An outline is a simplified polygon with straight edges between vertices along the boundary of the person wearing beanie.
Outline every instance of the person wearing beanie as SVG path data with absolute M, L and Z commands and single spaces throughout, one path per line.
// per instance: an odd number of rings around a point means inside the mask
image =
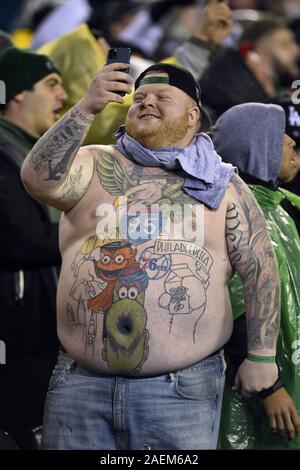
M 269 235 L 275 250 L 281 282 L 281 323 L 276 360 L 280 370 L 280 378 L 269 390 L 265 390 L 247 402 L 232 390 L 232 375 L 247 354 L 247 343 L 245 309 L 242 281 L 237 273 L 230 283 L 230 293 L 234 318 L 234 332 L 230 341 L 224 349 L 227 354 L 228 374 L 224 396 L 220 438 L 220 446 L 224 449 L 300 449 L 300 370 L 299 359 L 300 309 L 300 240 L 294 222 L 281 206 L 282 202 L 287 196 L 286 191 L 281 188 L 281 184 L 293 181 L 300 169 L 300 160 L 295 151 L 295 141 L 286 134 L 286 117 L 282 106 L 251 103 L 233 107 L 221 116 L 214 127 L 214 142 L 216 149 L 224 161 L 238 166 L 240 175 L 250 188 L 265 216 Z M 300 206 L 300 198 L 290 193 L 288 197 Z M 266 419 L 263 407 L 268 415 Z M 272 322 L 267 328 L 272 329 Z
M 11 121 L 20 126 L 36 138 L 40 137 L 58 118 L 63 103 L 66 99 L 66 94 L 62 87 L 59 71 L 53 62 L 46 56 L 37 54 L 29 50 L 22 50 L 13 46 L 3 51 L 0 57 L 0 79 L 5 85 L 5 103 L 1 103 L 0 109 L 1 113 L 5 120 Z
M 30 429 L 41 425 L 42 421 L 44 401 L 49 380 L 58 352 L 58 343 L 55 314 L 56 279 L 57 275 L 55 267 L 60 264 L 60 254 L 58 244 L 58 224 L 51 223 L 47 207 L 32 199 L 25 190 L 20 177 L 20 168 L 24 159 L 38 139 L 57 119 L 66 95 L 61 85 L 61 80 L 58 69 L 47 57 L 38 55 L 32 52 L 10 47 L 0 54 L 0 78 L 5 85 L 5 96 L 1 100 L 0 133 L 0 216 L 1 220 L 0 251 L 0 340 L 5 344 L 6 358 L 0 369 L 0 429 L 9 433 L 21 449 L 30 441 Z
M 42 440 L 44 449 L 215 449 L 217 444 L 225 371 L 222 349 L 232 332 L 232 315 L 227 286 L 234 269 L 242 275 L 248 303 L 249 355 L 236 374 L 242 393 L 254 393 L 273 385 L 279 375 L 275 360 L 279 313 L 279 281 L 273 251 L 264 221 L 251 194 L 232 166 L 222 162 L 207 134 L 209 122 L 201 103 L 201 90 L 191 73 L 184 68 L 168 64 L 153 64 L 136 79 L 133 101 L 124 124 L 116 133 L 116 146 L 80 146 L 94 118 L 109 102 L 124 103 L 119 93 L 130 93 L 133 79 L 125 71 L 129 64 L 109 64 L 97 73 L 86 94 L 68 113 L 41 138 L 24 161 L 21 172 L 23 183 L 32 196 L 64 211 L 60 228 L 60 244 L 63 261 L 58 290 L 58 330 L 62 348 L 50 382 L 46 401 Z M 231 215 L 236 207 L 242 207 L 235 224 L 231 222 Z M 248 271 L 248 259 L 257 263 L 259 269 Z M 260 291 L 261 302 L 253 293 L 256 288 Z M 265 328 L 269 322 L 275 323 L 272 329 Z

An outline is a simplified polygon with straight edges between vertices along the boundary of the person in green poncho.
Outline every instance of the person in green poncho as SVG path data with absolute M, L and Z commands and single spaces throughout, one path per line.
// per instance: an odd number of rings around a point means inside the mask
M 300 448 L 300 423 L 298 415 L 300 410 L 300 239 L 293 220 L 280 205 L 286 196 L 299 206 L 299 197 L 281 189 L 279 185 L 293 180 L 300 169 L 300 162 L 295 151 L 295 142 L 285 134 L 285 112 L 280 106 L 249 103 L 233 107 L 219 118 L 214 128 L 214 140 L 215 148 L 225 162 L 230 162 L 238 167 L 240 175 L 249 186 L 256 198 L 265 216 L 270 237 L 276 254 L 281 279 L 281 331 L 278 339 L 276 360 L 280 370 L 282 382 L 260 395 L 263 401 L 258 396 L 240 397 L 235 391 L 237 387 L 232 378 L 235 369 L 246 354 L 246 324 L 242 282 L 237 274 L 233 277 L 229 286 L 235 324 L 233 336 L 227 346 L 228 373 L 224 396 L 219 442 L 220 447 L 224 449 L 285 449 Z

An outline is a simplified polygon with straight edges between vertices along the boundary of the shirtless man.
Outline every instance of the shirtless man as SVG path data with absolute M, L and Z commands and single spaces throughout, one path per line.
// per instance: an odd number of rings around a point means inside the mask
M 224 380 L 224 365 L 221 351 L 232 332 L 232 315 L 227 286 L 234 271 L 238 271 L 243 279 L 248 323 L 248 357 L 239 368 L 235 385 L 245 396 L 269 387 L 277 380 L 278 371 L 274 360 L 279 323 L 280 295 L 276 262 L 262 214 L 248 188 L 235 173 L 232 167 L 221 162 L 214 150 L 210 138 L 198 131 L 204 129 L 205 115 L 200 103 L 200 91 L 190 73 L 178 67 L 162 64 L 150 67 L 138 78 L 133 102 L 123 131 L 119 132 L 117 146 L 80 146 L 95 116 L 110 102 L 123 103 L 123 98 L 115 92 L 130 92 L 133 79 L 124 71 L 126 64 L 112 64 L 104 67 L 96 76 L 81 101 L 40 139 L 24 162 L 21 177 L 28 191 L 37 199 L 64 211 L 60 224 L 60 245 L 63 261 L 58 291 L 58 331 L 63 350 L 49 386 L 45 415 L 43 443 L 46 449 L 197 449 L 216 448 Z

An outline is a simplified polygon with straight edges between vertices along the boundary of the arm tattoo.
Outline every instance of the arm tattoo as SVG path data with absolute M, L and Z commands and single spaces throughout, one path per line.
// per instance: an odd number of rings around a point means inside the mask
M 226 219 L 226 238 L 229 257 L 233 268 L 239 272 L 244 284 L 244 297 L 247 315 L 248 333 L 248 350 L 254 350 L 275 348 L 279 329 L 280 317 L 280 284 L 274 251 L 268 235 L 264 217 L 259 207 L 251 193 L 243 189 L 244 183 L 235 175 L 230 179 L 238 196 L 238 202 L 229 204 Z
M 82 175 L 83 167 L 81 164 L 80 168 L 70 172 L 64 182 L 61 188 L 61 193 L 58 199 L 62 201 L 67 200 L 71 203 L 73 202 L 77 202 L 80 197 L 85 193 L 88 187 L 88 183 L 82 188 Z
M 75 156 L 80 146 L 88 131 L 93 119 L 92 117 L 88 118 L 75 106 L 54 126 L 48 130 L 32 149 L 28 157 L 29 162 L 37 176 L 40 184 L 44 187 L 51 187 L 60 186 L 63 181 L 67 178 L 68 172 L 71 166 Z

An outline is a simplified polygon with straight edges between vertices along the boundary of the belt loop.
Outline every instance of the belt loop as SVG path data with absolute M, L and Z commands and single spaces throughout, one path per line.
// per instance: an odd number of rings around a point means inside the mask
M 224 376 L 227 369 L 227 364 L 224 356 L 224 352 L 223 348 L 220 352 L 220 356 L 222 361 L 222 367 L 223 365 L 222 370 L 223 368 L 222 372 L 222 376 L 223 374 Z
M 175 380 L 175 374 L 173 373 L 169 373 L 169 378 L 171 382 L 174 382 Z

